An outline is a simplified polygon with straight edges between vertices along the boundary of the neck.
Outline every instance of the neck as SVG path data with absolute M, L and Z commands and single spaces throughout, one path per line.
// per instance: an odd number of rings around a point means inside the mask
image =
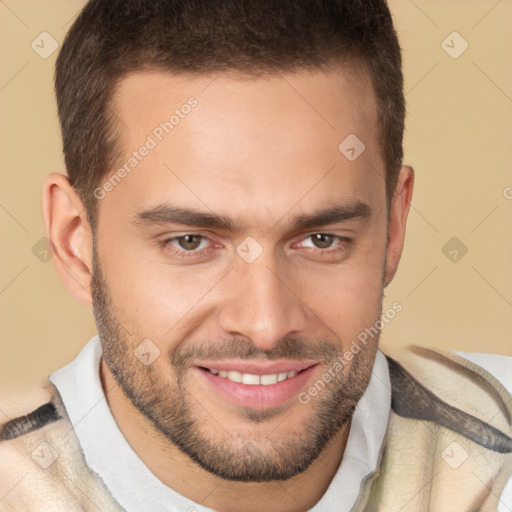
M 326 491 L 341 462 L 346 445 L 350 427 L 349 422 L 333 437 L 317 459 L 303 472 L 289 479 L 261 483 L 228 481 L 206 471 L 194 462 L 159 432 L 131 402 L 124 394 L 102 359 L 101 366 L 101 380 L 110 409 L 121 431 L 131 447 L 152 473 L 164 484 L 180 494 L 195 502 L 219 512 L 233 512 L 241 510 L 245 512 L 258 512 L 262 510 L 278 510 L 282 512 L 302 512 L 310 509 L 317 503 Z

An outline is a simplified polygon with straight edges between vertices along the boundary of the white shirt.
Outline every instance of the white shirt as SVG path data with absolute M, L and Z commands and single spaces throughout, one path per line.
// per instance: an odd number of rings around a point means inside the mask
M 86 461 L 90 468 L 98 474 L 119 504 L 129 512 L 211 512 L 211 510 L 181 495 L 165 485 L 149 470 L 132 449 L 120 431 L 110 410 L 101 385 L 100 374 L 101 345 L 97 334 L 85 346 L 75 360 L 50 375 L 50 379 L 58 389 L 85 456 Z M 326 492 L 310 512 L 350 512 L 357 499 L 363 479 L 376 468 L 390 413 L 391 391 L 388 369 L 385 356 L 378 351 L 369 384 L 359 403 L 353 416 L 349 436 L 342 461 Z M 512 393 L 512 358 L 487 354 L 460 354 L 490 371 Z M 512 511 L 512 477 L 503 494 L 498 512 Z

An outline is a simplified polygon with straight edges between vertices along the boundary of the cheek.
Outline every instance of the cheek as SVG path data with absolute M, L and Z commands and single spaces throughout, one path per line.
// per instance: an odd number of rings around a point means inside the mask
M 110 265 L 105 264 L 105 271 L 117 319 L 134 338 L 148 338 L 154 341 L 162 350 L 169 351 L 172 340 L 183 339 L 190 330 L 198 323 L 200 318 L 204 318 L 205 312 L 215 295 L 215 287 L 226 270 L 214 266 L 208 267 L 183 266 L 175 267 L 162 263 L 162 259 L 156 259 L 154 255 L 145 257 L 143 253 L 134 251 L 131 255 L 128 249 L 122 259 L 110 256 Z
M 373 326 L 380 316 L 382 299 L 381 272 L 372 277 L 367 274 L 356 276 L 340 275 L 339 280 L 333 277 L 326 283 L 322 290 L 310 288 L 308 291 L 304 290 L 303 295 L 308 297 L 307 304 L 319 319 L 331 337 L 333 332 L 341 341 L 345 349 L 368 327 Z
M 383 291 L 383 276 L 385 261 L 385 242 L 373 244 L 337 268 L 324 268 L 311 273 L 303 272 L 297 280 L 298 286 L 297 295 L 304 298 L 304 303 L 311 309 L 331 335 L 335 333 L 341 340 L 345 349 L 362 332 L 368 327 L 373 326 L 378 319 L 381 312 Z

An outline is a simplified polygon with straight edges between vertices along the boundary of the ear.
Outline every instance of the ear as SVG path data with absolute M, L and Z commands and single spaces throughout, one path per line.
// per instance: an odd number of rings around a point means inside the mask
M 406 224 L 412 198 L 414 179 L 414 171 L 412 167 L 408 166 L 402 166 L 392 198 L 390 207 L 388 231 L 388 242 L 386 254 L 386 259 L 384 281 L 384 286 L 387 286 L 392 280 L 396 272 L 403 248 L 406 229 Z
M 59 173 L 52 173 L 46 179 L 43 186 L 43 213 L 52 254 L 52 258 L 59 274 L 68 290 L 74 298 L 85 304 L 92 304 L 92 296 L 90 283 L 92 272 L 92 233 L 86 215 L 86 211 L 81 200 L 66 176 Z

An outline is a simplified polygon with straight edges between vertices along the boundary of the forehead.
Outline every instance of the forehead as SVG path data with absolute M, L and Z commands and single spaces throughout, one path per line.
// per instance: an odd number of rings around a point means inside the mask
M 107 198 L 141 208 L 175 199 L 188 201 L 203 209 L 205 205 L 221 214 L 229 214 L 229 207 L 248 210 L 255 201 L 260 211 L 275 210 L 278 215 L 300 200 L 303 207 L 325 195 L 349 196 L 371 201 L 371 194 L 383 194 L 385 171 L 380 149 L 376 99 L 368 74 L 360 69 L 349 67 L 327 71 L 302 71 L 254 77 L 231 73 L 202 75 L 176 74 L 160 71 L 134 72 L 121 81 L 115 93 L 112 108 L 119 121 L 120 143 L 123 153 L 117 167 L 125 166 L 129 172 Z M 361 155 L 354 161 L 352 147 Z
M 249 76 L 235 71 L 219 73 L 197 74 L 183 73 L 179 74 L 157 70 L 132 72 L 120 81 L 114 93 L 113 109 L 121 116 L 125 129 L 139 128 L 147 133 L 155 121 L 162 121 L 168 118 L 166 114 L 181 106 L 191 97 L 197 98 L 201 105 L 201 116 L 193 116 L 203 125 L 208 122 L 219 121 L 243 122 L 245 133 L 263 119 L 272 128 L 280 128 L 278 116 L 285 112 L 287 117 L 282 119 L 284 126 L 291 120 L 309 121 L 309 127 L 334 132 L 349 129 L 372 129 L 377 120 L 377 103 L 369 74 L 359 66 L 351 65 L 344 67 L 334 67 L 327 71 L 317 70 L 302 70 L 295 72 L 279 72 L 258 76 Z M 288 124 L 286 128 L 291 133 L 294 127 Z

